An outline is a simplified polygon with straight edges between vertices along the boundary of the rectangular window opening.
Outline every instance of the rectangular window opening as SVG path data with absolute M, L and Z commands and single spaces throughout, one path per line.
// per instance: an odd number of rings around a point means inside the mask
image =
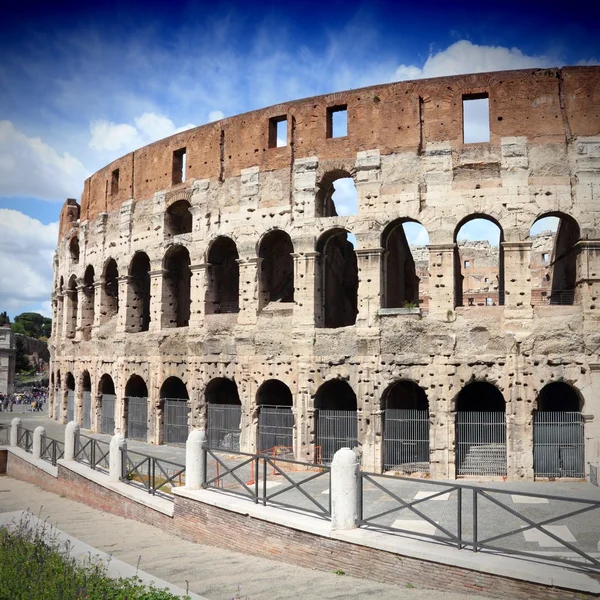
M 175 184 L 185 182 L 186 178 L 186 148 L 182 148 L 173 152 L 173 162 L 172 179 L 172 183 Z
M 489 103 L 488 93 L 480 94 L 463 95 L 463 139 L 464 143 L 473 143 L 490 142 L 490 136 Z
M 327 138 L 345 137 L 348 135 L 347 124 L 347 105 L 339 105 L 341 106 L 327 107 Z
M 486 304 L 487 306 L 491 306 L 495 303 L 493 303 L 493 298 L 487 297 L 486 300 Z
M 465 270 L 466 268 L 470 268 L 471 264 L 469 260 L 465 260 L 464 262 L 464 266 Z
M 542 255 L 542 259 L 544 262 L 548 262 L 549 260 L 549 254 L 547 253 L 543 253 Z
M 288 129 L 286 116 L 280 116 L 269 119 L 269 148 L 274 148 L 287 146 L 287 137 Z
M 118 193 L 119 189 L 119 169 L 116 169 L 112 171 L 111 180 L 111 195 L 115 195 Z

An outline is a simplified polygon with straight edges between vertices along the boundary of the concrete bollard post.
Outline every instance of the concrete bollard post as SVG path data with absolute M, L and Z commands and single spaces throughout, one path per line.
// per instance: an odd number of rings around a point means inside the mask
M 10 446 L 14 447 L 18 446 L 18 429 L 21 424 L 21 418 L 13 418 L 11 422 L 10 441 Z
M 64 454 L 64 460 L 71 461 L 75 461 L 75 452 L 76 440 L 79 435 L 80 427 L 76 422 L 72 421 L 66 425 L 65 433 Z
M 206 436 L 204 431 L 198 430 L 192 430 L 189 435 L 186 444 L 186 457 L 185 464 L 186 468 L 185 475 L 185 488 L 189 490 L 198 490 L 202 488 L 202 484 L 206 481 L 205 465 L 204 456 L 205 451 L 203 447 L 206 441 Z
M 357 528 L 358 524 L 358 510 L 359 476 L 359 466 L 358 459 L 354 451 L 349 448 L 342 448 L 335 453 L 331 466 L 331 518 L 333 530 L 347 530 Z
M 118 433 L 111 438 L 110 444 L 109 465 L 109 480 L 112 482 L 120 482 L 122 475 L 123 458 L 122 451 L 127 449 L 127 442 L 125 438 L 122 434 Z
M 35 428 L 33 435 L 33 440 L 32 451 L 33 459 L 40 459 L 42 450 L 42 438 L 46 435 L 46 431 L 43 426 L 39 426 Z

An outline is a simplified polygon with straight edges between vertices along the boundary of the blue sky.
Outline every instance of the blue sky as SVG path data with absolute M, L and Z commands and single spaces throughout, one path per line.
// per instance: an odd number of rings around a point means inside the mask
M 597 26 L 600 8 L 581 2 L 488 3 L 484 2 L 290 2 L 224 2 L 40 2 L 36 0 L 20 3 L 3 1 L 0 25 L 0 307 L 13 315 L 26 310 L 50 311 L 51 257 L 56 243 L 58 213 L 65 197 L 79 198 L 85 177 L 110 161 L 135 148 L 188 127 L 287 100 L 397 80 L 490 70 L 599 63 L 600 39 Z

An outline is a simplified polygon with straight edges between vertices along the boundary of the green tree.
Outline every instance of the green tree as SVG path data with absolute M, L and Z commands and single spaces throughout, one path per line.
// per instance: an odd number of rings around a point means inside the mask
M 38 338 L 43 337 L 41 336 L 49 337 L 51 332 L 51 319 L 38 313 L 27 312 L 16 316 L 14 320 L 13 330 L 17 333 L 23 333 L 29 337 Z M 22 327 L 14 328 L 19 323 Z
M 10 318 L 5 310 L 4 312 L 0 313 L 0 326 L 2 326 L 5 324 L 10 324 Z
M 15 336 L 16 340 L 16 347 L 15 368 L 17 372 L 30 371 L 31 367 L 28 356 L 25 354 L 23 340 L 19 336 Z
M 12 324 L 11 328 L 14 333 L 22 334 L 24 335 L 28 335 L 24 325 L 20 322 L 16 322 Z

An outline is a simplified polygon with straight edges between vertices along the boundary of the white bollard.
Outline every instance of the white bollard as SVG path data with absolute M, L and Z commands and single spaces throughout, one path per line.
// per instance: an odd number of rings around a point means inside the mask
M 32 451 L 33 459 L 40 459 L 42 450 L 42 438 L 46 435 L 46 431 L 43 426 L 39 426 L 35 428 L 33 435 L 33 440 Z
M 76 439 L 79 435 L 79 425 L 75 421 L 71 421 L 66 425 L 65 434 L 64 456 L 64 460 L 71 461 L 75 460 L 75 449 Z
M 205 444 L 206 440 L 205 432 L 200 430 L 192 430 L 189 435 L 186 443 L 185 476 L 185 488 L 191 490 L 198 490 L 202 488 L 202 484 L 206 480 L 203 445 Z
M 21 424 L 21 418 L 13 418 L 11 422 L 10 442 L 10 446 L 14 447 L 18 446 L 18 429 Z
M 109 465 L 109 480 L 112 482 L 119 482 L 122 475 L 122 468 L 123 458 L 121 449 L 126 450 L 127 448 L 127 443 L 125 438 L 122 434 L 118 433 L 111 438 L 110 444 Z
M 355 452 L 349 448 L 342 448 L 335 453 L 331 466 L 331 514 L 332 530 L 347 530 L 356 528 L 358 524 L 358 507 L 357 503 L 359 490 L 359 464 Z

